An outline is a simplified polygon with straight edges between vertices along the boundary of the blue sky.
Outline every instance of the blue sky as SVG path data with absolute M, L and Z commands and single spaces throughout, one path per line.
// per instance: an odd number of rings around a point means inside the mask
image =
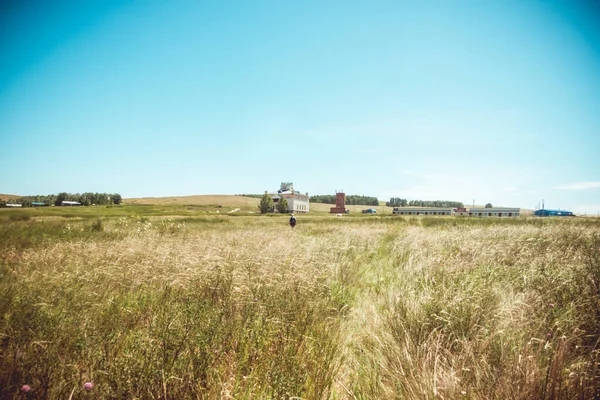
M 121 193 L 125 197 L 251 193 L 277 189 L 281 181 L 294 181 L 296 189 L 314 194 L 334 193 L 336 189 L 380 198 L 439 199 L 533 208 L 543 197 L 547 207 L 600 213 L 600 3 L 593 1 L 307 1 L 24 1 L 3 1 L 0 6 L 0 193 L 27 194 L 92 191 Z

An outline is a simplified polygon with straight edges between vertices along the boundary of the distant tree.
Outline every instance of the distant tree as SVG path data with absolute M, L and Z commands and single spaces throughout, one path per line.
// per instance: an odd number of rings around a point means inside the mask
M 279 213 L 283 213 L 287 212 L 288 208 L 288 202 L 286 198 L 285 197 L 281 197 L 281 198 L 278 202 L 276 207 L 279 212 Z
M 31 207 L 33 202 L 38 202 L 43 203 L 46 205 L 55 205 L 60 206 L 63 201 L 75 201 L 80 202 L 84 207 L 93 204 L 99 205 L 100 204 L 120 204 L 122 200 L 121 195 L 117 193 L 113 194 L 101 193 L 94 193 L 88 192 L 80 194 L 78 193 L 74 194 L 65 192 L 62 192 L 57 195 L 52 194 L 48 195 L 39 195 L 25 196 L 12 200 L 16 203 L 22 204 L 25 207 Z
M 84 206 L 88 206 L 92 204 L 92 200 L 93 194 L 88 192 L 84 193 L 82 193 L 79 197 L 77 201 L 78 201 Z
M 270 211 L 273 207 L 273 203 L 271 198 L 266 192 L 262 197 L 260 203 L 258 207 L 260 211 L 261 214 L 265 214 Z
M 485 208 L 493 208 L 492 204 L 491 203 L 487 203 L 485 206 Z
M 56 198 L 55 203 L 56 206 L 60 206 L 62 202 L 63 201 L 67 201 L 69 197 L 69 194 L 65 192 L 62 192 L 58 194 Z
M 314 195 L 310 197 L 310 201 L 316 203 L 335 204 L 335 195 Z
M 375 197 L 366 196 L 358 195 L 346 195 L 345 200 L 345 204 L 350 205 L 370 205 L 379 206 L 379 200 Z M 336 195 L 315 195 L 310 197 L 310 201 L 314 203 L 336 204 Z
M 454 208 L 460 208 L 464 207 L 462 202 L 449 201 L 443 200 L 426 201 L 424 200 L 414 200 L 408 201 L 404 199 L 393 198 L 387 203 L 391 204 L 399 201 L 400 206 L 405 207 L 406 205 L 410 206 L 421 207 L 431 207 Z
M 396 197 L 394 198 L 390 198 L 390 202 L 386 202 L 386 206 L 391 207 L 403 207 L 407 206 L 408 202 L 406 199 Z

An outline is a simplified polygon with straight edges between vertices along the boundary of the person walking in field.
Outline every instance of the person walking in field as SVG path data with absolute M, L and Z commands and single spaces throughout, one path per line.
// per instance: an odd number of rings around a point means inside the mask
M 289 220 L 290 227 L 293 228 L 296 226 L 296 219 L 294 215 L 295 214 L 291 214 L 291 216 Z

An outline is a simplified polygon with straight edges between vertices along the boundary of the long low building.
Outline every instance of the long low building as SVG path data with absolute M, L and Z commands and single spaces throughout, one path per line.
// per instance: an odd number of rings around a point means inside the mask
M 468 210 L 469 216 L 478 217 L 516 217 L 520 215 L 520 208 L 471 208 Z
M 461 216 L 484 217 L 516 217 L 520 215 L 520 208 L 473 208 L 469 209 L 461 208 L 442 208 L 420 207 L 422 208 L 414 207 L 396 207 L 392 210 L 394 215 L 445 215 Z
M 452 215 L 453 209 L 451 208 L 438 208 L 424 207 L 420 208 L 416 207 L 396 207 L 392 210 L 394 215 Z
M 75 201 L 63 201 L 65 200 L 61 201 L 61 206 L 80 206 L 83 205 L 79 202 Z

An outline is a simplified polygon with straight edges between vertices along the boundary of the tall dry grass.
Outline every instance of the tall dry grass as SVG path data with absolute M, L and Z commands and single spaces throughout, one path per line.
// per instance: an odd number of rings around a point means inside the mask
M 123 217 L 92 220 L 5 219 L 0 226 L 0 311 L 0 398 L 22 398 L 21 385 L 29 385 L 34 398 L 390 398 L 592 398 L 598 390 L 598 346 L 600 318 L 600 225 L 588 222 L 524 220 L 494 223 L 438 218 L 299 218 L 299 226 L 292 232 L 281 217 L 194 218 Z M 88 393 L 82 388 L 85 381 L 95 385 Z

